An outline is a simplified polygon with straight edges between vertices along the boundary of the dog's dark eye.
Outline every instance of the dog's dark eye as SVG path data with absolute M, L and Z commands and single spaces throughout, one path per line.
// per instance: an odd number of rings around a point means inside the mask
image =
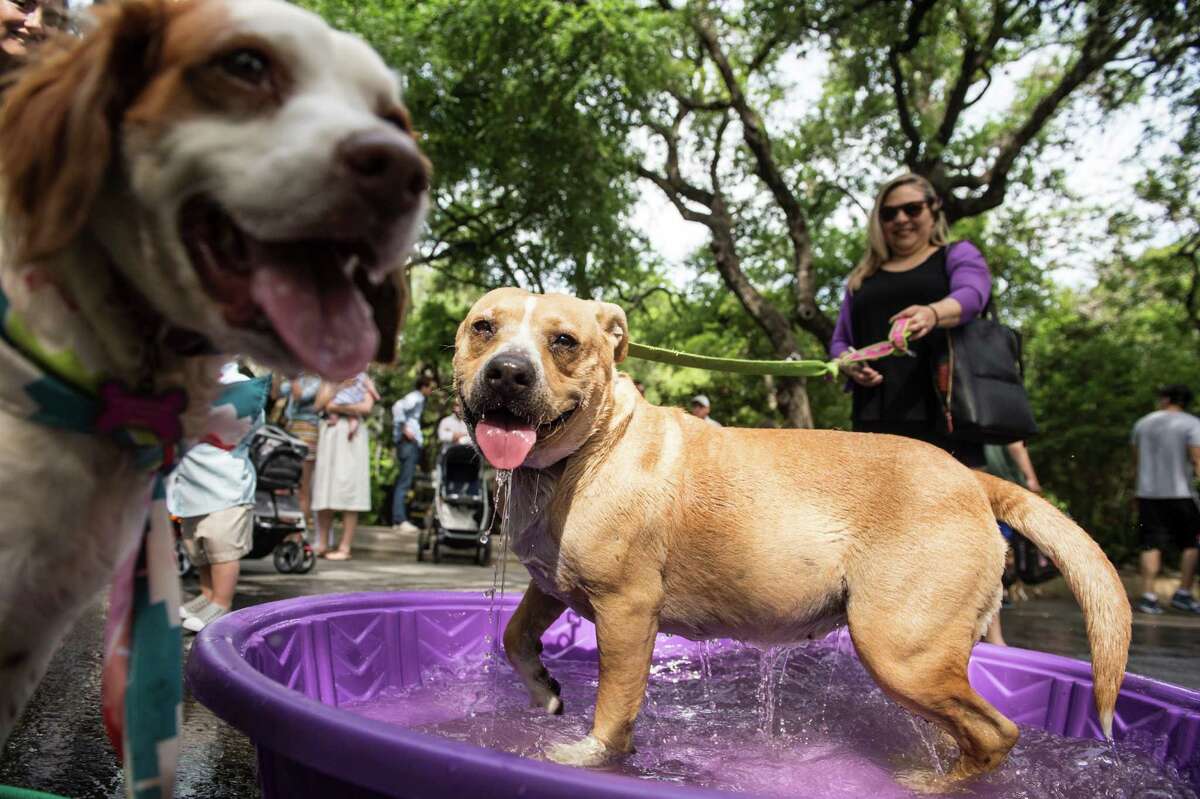
M 472 328 L 474 332 L 486 338 L 490 338 L 494 333 L 494 327 L 492 323 L 485 319 L 480 319 L 473 323 Z
M 217 62 L 221 69 L 231 76 L 239 80 L 252 85 L 260 85 L 268 81 L 270 76 L 270 62 L 267 56 L 259 50 L 248 48 L 241 48 L 220 56 Z
M 578 341 L 570 335 L 564 333 L 560 333 L 553 337 L 551 341 L 551 346 L 568 350 L 575 349 L 578 345 Z

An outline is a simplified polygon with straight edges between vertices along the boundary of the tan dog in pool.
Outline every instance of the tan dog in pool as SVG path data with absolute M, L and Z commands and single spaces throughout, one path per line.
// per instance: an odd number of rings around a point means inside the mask
M 537 704 L 553 714 L 563 712 L 558 687 L 539 660 L 539 636 L 568 606 L 595 623 L 601 662 L 595 716 L 590 736 L 548 753 L 559 762 L 593 766 L 633 749 L 633 728 L 645 691 L 656 634 L 664 631 L 695 639 L 730 637 L 761 642 L 794 643 L 847 623 L 859 656 L 880 687 L 895 701 L 946 729 L 961 753 L 949 777 L 957 780 L 998 767 L 1018 737 L 1017 727 L 972 690 L 966 674 L 971 649 L 999 607 L 1004 548 L 994 520 L 1002 518 L 1031 539 L 1057 562 L 1083 608 L 1093 657 L 1097 707 L 1103 731 L 1110 737 L 1114 705 L 1124 671 L 1130 634 L 1130 608 L 1117 573 L 1090 537 L 1044 500 L 1010 483 L 971 471 L 934 446 L 899 437 L 810 430 L 717 429 L 677 409 L 653 407 L 616 368 L 629 346 L 625 313 L 616 305 L 500 288 L 478 300 L 458 330 L 454 366 L 466 420 L 480 449 L 496 468 L 513 470 L 507 534 L 533 579 L 503 637 L 508 657 Z

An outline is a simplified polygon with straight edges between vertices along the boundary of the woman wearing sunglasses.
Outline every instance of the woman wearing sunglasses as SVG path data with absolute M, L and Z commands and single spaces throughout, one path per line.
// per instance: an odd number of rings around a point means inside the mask
M 868 250 L 851 273 L 830 346 L 833 358 L 851 348 L 885 340 L 894 320 L 909 317 L 911 351 L 916 357 L 891 357 L 864 364 L 848 364 L 842 368 L 853 383 L 852 427 L 856 431 L 896 434 L 923 440 L 944 449 L 970 468 L 981 468 L 986 462 L 982 444 L 953 441 L 939 431 L 941 408 L 935 388 L 933 372 L 939 356 L 946 351 L 946 335 L 938 330 L 964 324 L 978 315 L 989 299 L 991 279 L 987 264 L 978 249 L 968 241 L 948 243 L 949 231 L 939 198 L 926 178 L 908 173 L 886 183 L 878 194 L 868 224 Z

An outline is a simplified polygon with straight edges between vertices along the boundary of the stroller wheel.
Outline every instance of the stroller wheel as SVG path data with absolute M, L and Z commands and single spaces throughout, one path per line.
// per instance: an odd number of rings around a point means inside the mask
M 304 561 L 304 550 L 296 541 L 285 540 L 274 548 L 273 559 L 275 567 L 280 573 L 292 573 L 297 571 Z
M 175 547 L 178 575 L 181 577 L 185 577 L 193 573 L 194 569 L 186 548 L 181 540 L 177 538 L 175 541 Z
M 301 552 L 301 556 L 300 560 L 293 569 L 293 573 L 300 574 L 308 574 L 314 567 L 317 559 L 315 553 L 309 545 L 299 545 Z
M 476 560 L 477 564 L 482 567 L 490 565 L 492 561 L 492 545 L 490 539 L 486 543 L 482 544 L 477 547 Z

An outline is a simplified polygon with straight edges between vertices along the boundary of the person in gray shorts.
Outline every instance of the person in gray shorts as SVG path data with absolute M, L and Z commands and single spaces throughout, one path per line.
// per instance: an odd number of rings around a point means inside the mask
M 243 437 L 231 451 L 203 441 L 190 448 L 167 481 L 167 503 L 169 512 L 180 518 L 183 544 L 198 573 L 201 593 L 179 607 L 183 630 L 197 632 L 231 610 L 240 573 L 240 559 L 251 551 L 256 472 L 247 452 L 253 433 L 265 420 L 260 409 Z M 221 370 L 220 381 L 225 385 L 249 379 L 239 373 L 237 362 L 229 362 Z
M 1131 436 L 1137 473 L 1138 537 L 1143 594 L 1134 605 L 1135 610 L 1149 614 L 1164 613 L 1154 589 L 1154 582 L 1161 568 L 1162 550 L 1173 546 L 1181 551 L 1181 582 L 1170 603 L 1171 607 L 1186 612 L 1200 614 L 1200 603 L 1193 595 L 1192 591 L 1200 548 L 1200 513 L 1195 490 L 1195 481 L 1200 472 L 1200 419 L 1185 411 L 1193 399 L 1192 391 L 1184 385 L 1172 385 L 1158 389 L 1159 409 L 1141 418 L 1135 425 Z

